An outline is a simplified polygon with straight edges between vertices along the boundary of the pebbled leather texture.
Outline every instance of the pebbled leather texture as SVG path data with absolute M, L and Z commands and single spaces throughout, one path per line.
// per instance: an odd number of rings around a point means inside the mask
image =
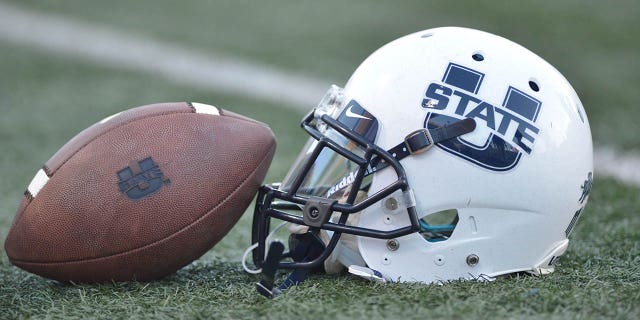
M 6 252 L 13 264 L 28 271 L 60 281 L 94 282 L 139 280 L 144 281 L 162 278 L 201 256 L 227 234 L 251 202 L 268 169 L 275 150 L 275 139 L 270 129 L 262 123 L 222 110 L 220 115 L 197 114 L 188 103 L 166 103 L 131 109 L 103 123 L 98 123 L 81 132 L 58 151 L 44 166 L 49 180 L 34 199 L 27 191 L 5 243 Z M 137 192 L 126 193 L 122 190 L 133 187 Z

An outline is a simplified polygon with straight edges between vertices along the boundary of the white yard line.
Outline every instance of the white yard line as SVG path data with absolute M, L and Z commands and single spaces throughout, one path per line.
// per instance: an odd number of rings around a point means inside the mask
M 42 51 L 72 57 L 96 64 L 123 69 L 149 73 L 180 84 L 227 93 L 283 104 L 306 112 L 312 108 L 328 87 L 331 82 L 285 71 L 251 61 L 240 60 L 209 52 L 201 52 L 178 45 L 136 36 L 85 22 L 75 21 L 65 17 L 35 12 L 0 2 L 0 40 L 29 46 Z M 640 154 L 634 153 L 621 154 L 611 147 L 596 148 L 594 156 L 596 175 L 610 176 L 628 184 L 640 186 Z
M 608 146 L 594 149 L 594 159 L 595 173 L 598 175 L 608 176 L 613 177 L 622 182 L 636 186 L 640 186 L 640 154 L 636 153 L 621 153 L 617 151 L 612 147 Z
M 160 76 L 168 80 L 189 86 L 250 97 L 276 103 L 283 103 L 301 108 L 306 112 L 322 97 L 330 83 L 295 74 L 257 63 L 232 58 L 209 52 L 200 52 L 175 44 L 156 41 L 84 22 L 76 21 L 60 16 L 36 12 L 0 2 L 0 40 L 31 46 L 43 51 L 81 59 L 95 64 L 149 73 Z

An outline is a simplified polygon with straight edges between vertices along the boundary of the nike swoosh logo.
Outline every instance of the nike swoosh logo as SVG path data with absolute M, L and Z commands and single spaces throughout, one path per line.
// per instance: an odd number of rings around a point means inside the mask
M 348 117 L 357 118 L 363 119 L 372 120 L 372 119 L 362 115 L 352 112 L 352 106 L 350 106 L 346 111 L 345 115 Z

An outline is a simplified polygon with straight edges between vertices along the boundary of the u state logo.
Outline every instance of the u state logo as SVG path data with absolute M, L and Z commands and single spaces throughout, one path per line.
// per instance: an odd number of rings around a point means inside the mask
M 538 100 L 512 86 L 508 87 L 501 105 L 485 101 L 476 94 L 480 91 L 485 74 L 454 63 L 449 63 L 441 83 L 436 82 L 429 84 L 422 102 L 422 107 L 429 110 L 424 122 L 425 128 L 430 129 L 438 128 L 460 119 L 445 114 L 454 114 L 461 117 L 474 118 L 479 126 L 484 124 L 487 128 L 489 133 L 483 143 L 473 142 L 460 137 L 443 141 L 436 145 L 443 150 L 484 168 L 496 171 L 507 171 L 513 169 L 518 163 L 523 153 L 530 154 L 540 129 L 535 125 L 542 103 Z

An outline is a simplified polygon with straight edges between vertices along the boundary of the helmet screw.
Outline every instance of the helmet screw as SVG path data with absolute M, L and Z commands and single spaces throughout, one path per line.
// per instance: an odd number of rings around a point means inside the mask
M 479 262 L 479 258 L 477 255 L 473 254 L 467 256 L 466 261 L 467 264 L 472 267 L 476 266 Z
M 385 200 L 385 206 L 388 210 L 392 211 L 397 209 L 398 207 L 398 202 L 395 198 L 391 197 Z
M 320 213 L 318 208 L 313 207 L 309 212 L 309 216 L 312 218 L 318 218 L 318 217 Z
M 389 251 L 394 251 L 398 250 L 398 249 L 400 245 L 397 239 L 391 239 L 387 241 L 386 245 Z

